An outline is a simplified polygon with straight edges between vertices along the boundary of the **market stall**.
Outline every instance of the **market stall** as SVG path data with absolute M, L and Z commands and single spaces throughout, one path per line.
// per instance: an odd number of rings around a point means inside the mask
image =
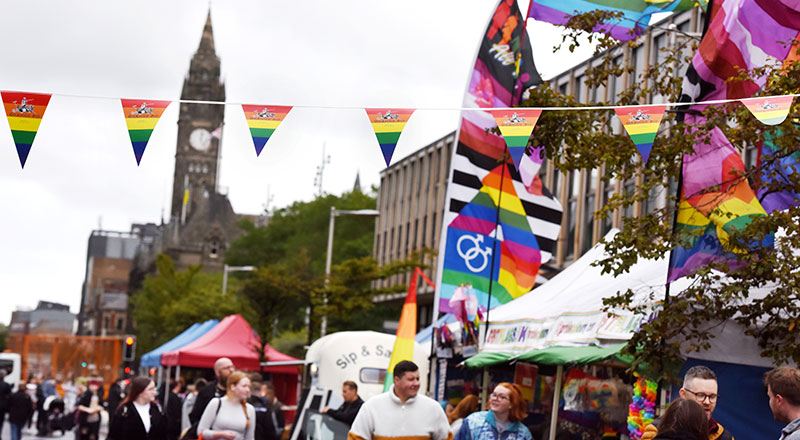
M 187 345 L 205 334 L 218 324 L 219 320 L 212 319 L 201 323 L 195 323 L 177 336 L 155 349 L 141 356 L 140 363 L 140 367 L 159 367 L 161 364 L 161 356 L 163 353 L 175 350 Z

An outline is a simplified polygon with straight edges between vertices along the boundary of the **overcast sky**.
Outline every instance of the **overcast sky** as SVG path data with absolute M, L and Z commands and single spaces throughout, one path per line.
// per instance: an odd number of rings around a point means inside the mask
M 40 299 L 68 304 L 78 312 L 89 235 L 93 229 L 129 231 L 131 223 L 159 222 L 164 211 L 168 216 L 177 132 L 178 104 L 172 103 L 157 125 L 141 163 L 137 168 L 118 98 L 178 100 L 192 54 L 197 50 L 210 2 L 187 0 L 121 2 L 48 0 L 31 2 L 0 0 L 0 24 L 5 36 L 0 46 L 0 90 L 53 93 L 24 170 L 20 166 L 7 121 L 0 121 L 0 293 L 0 322 L 8 324 L 12 309 L 34 307 Z M 484 0 L 455 0 L 380 2 L 363 0 L 311 1 L 216 0 L 210 3 L 215 41 L 227 90 L 227 103 L 296 105 L 257 159 L 241 107 L 226 105 L 220 183 L 238 213 L 261 213 L 270 192 L 274 208 L 315 197 L 314 177 L 325 150 L 331 157 L 325 168 L 323 191 L 338 194 L 350 189 L 359 171 L 363 188 L 377 183 L 385 162 L 362 107 L 459 108 L 477 46 L 496 2 Z M 408 122 L 395 152 L 395 161 L 457 128 L 458 111 L 418 110 Z M 555 27 L 530 20 L 529 27 L 537 67 L 546 79 L 581 61 L 588 54 L 551 53 L 561 34 Z M 524 14 L 528 1 L 519 4 Z

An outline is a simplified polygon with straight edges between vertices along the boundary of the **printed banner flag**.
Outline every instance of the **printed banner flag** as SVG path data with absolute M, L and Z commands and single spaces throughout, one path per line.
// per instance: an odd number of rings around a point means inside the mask
M 266 143 L 280 124 L 288 114 L 293 106 L 274 106 L 252 105 L 242 105 L 250 132 L 254 143 L 257 156 L 261 153 Z
M 150 137 L 158 121 L 170 103 L 171 101 L 137 100 L 133 99 L 121 99 L 122 107 L 137 163 L 139 165 Z
M 573 15 L 581 14 L 597 10 L 622 13 L 622 17 L 597 26 L 593 31 L 605 33 L 621 41 L 629 41 L 640 35 L 648 24 L 653 13 L 666 12 L 677 12 L 690 9 L 699 3 L 705 10 L 707 0 L 619 0 L 615 1 L 601 0 L 532 0 L 528 16 L 537 20 L 559 25 L 565 25 Z
M 516 169 L 519 170 L 523 154 L 524 155 L 528 140 L 542 111 L 538 109 L 521 109 L 513 111 L 507 110 L 489 110 L 498 125 L 500 131 L 504 138 Z
M 625 107 L 615 108 L 615 111 L 643 159 L 643 163 L 647 164 L 651 150 L 666 108 L 666 106 L 647 106 L 643 107 Z
M 415 109 L 397 109 L 375 108 L 365 108 L 365 110 L 378 140 L 387 168 L 391 161 L 392 156 L 401 133 Z
M 403 305 L 396 335 L 396 339 L 391 354 L 389 365 L 387 369 L 384 384 L 384 391 L 388 391 L 393 382 L 393 374 L 394 368 L 399 362 L 404 360 L 413 361 L 417 319 L 417 279 L 420 274 L 430 285 L 431 283 L 423 273 L 419 267 L 416 267 L 410 281 L 407 296 Z
M 23 92 L 2 91 L 0 93 L 20 162 L 22 169 L 24 167 L 43 116 L 52 94 L 43 94 Z
M 443 257 L 439 259 L 435 307 L 439 312 L 453 313 L 450 301 L 458 287 L 469 283 L 481 309 L 488 309 L 525 294 L 534 286 L 540 265 L 550 260 L 560 231 L 562 208 L 556 197 L 548 192 L 537 173 L 542 163 L 541 148 L 525 148 L 517 167 L 506 155 L 506 143 L 501 136 L 487 131 L 499 126 L 490 111 L 494 108 L 507 108 L 518 104 L 525 90 L 542 82 L 533 62 L 530 42 L 525 30 L 524 21 L 515 2 L 499 1 L 482 40 L 468 84 L 463 107 L 474 109 L 463 111 L 460 127 L 451 162 L 440 247 Z
M 783 122 L 788 115 L 793 100 L 793 96 L 777 96 L 775 97 L 765 97 L 742 99 L 741 101 L 760 122 L 769 125 L 777 125 Z

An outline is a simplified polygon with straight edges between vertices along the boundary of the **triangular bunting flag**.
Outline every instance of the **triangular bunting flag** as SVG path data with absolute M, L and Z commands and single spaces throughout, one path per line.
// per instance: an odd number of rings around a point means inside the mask
M 522 157 L 523 157 L 528 140 L 542 111 L 538 109 L 516 109 L 514 110 L 488 110 L 492 115 L 497 123 L 500 131 L 504 138 L 510 154 L 513 160 L 515 167 L 519 170 Z
M 140 163 L 148 141 L 159 119 L 172 101 L 164 101 L 121 99 L 124 115 L 138 166 Z
M 400 135 L 403 129 L 414 111 L 414 109 L 397 109 L 375 108 L 364 108 L 369 118 L 374 130 L 387 166 L 388 167 Z
M 615 111 L 643 159 L 643 163 L 647 163 L 655 137 L 667 106 L 644 106 L 642 107 L 625 107 L 615 108 Z
M 22 169 L 24 167 L 36 134 L 50 99 L 51 94 L 44 94 L 21 92 L 2 91 L 0 93 L 18 155 Z
M 786 118 L 789 112 L 793 100 L 793 96 L 774 96 L 772 97 L 765 97 L 742 99 L 741 101 L 752 113 L 759 121 L 767 125 L 777 125 L 783 122 Z
M 252 105 L 242 105 L 243 110 L 253 139 L 257 156 L 259 156 L 270 137 L 287 115 L 293 106 L 274 106 Z

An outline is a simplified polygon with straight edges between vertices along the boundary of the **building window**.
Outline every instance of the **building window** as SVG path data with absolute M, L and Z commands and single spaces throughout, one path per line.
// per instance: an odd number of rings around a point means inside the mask
M 103 328 L 106 330 L 108 330 L 110 325 L 110 318 L 106 316 L 105 318 L 104 316 L 104 323 Z
M 596 192 L 597 185 L 598 169 L 594 169 L 589 172 L 587 172 L 585 186 L 585 194 L 584 198 L 585 202 L 583 214 L 584 214 L 584 218 L 582 236 L 582 253 L 583 253 L 590 249 L 593 244 L 594 232 L 594 219 Z
M 119 331 L 123 330 L 124 322 L 123 318 L 118 318 L 117 321 L 116 330 L 120 330 Z

